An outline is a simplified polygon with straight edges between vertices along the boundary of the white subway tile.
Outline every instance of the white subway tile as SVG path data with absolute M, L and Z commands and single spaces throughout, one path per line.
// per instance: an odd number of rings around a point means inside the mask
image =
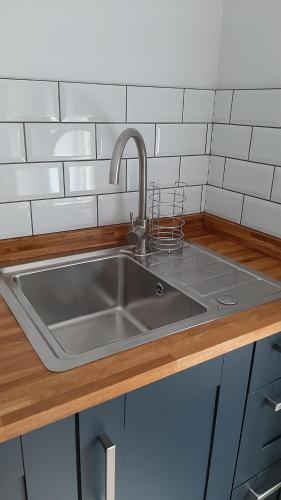
M 96 196 L 84 196 L 86 197 L 68 198 L 45 200 L 39 200 L 31 202 L 33 222 L 34 234 L 40 234 L 92 227 L 97 226 L 97 201 Z
M 280 88 L 275 90 L 235 90 L 234 95 L 231 118 L 231 123 L 245 124 L 250 125 L 272 126 L 281 127 L 281 92 Z
M 214 116 L 214 120 L 212 120 L 216 123 L 229 123 L 231 110 L 232 99 L 233 91 L 231 90 L 217 90 L 216 93 L 215 99 Z
M 238 191 L 238 192 L 264 198 L 270 198 L 274 169 L 274 167 L 267 165 L 263 165 L 244 161 L 227 159 L 226 163 L 224 181 L 223 187 L 227 189 Z
M 128 105 L 127 112 L 127 122 L 182 122 L 183 97 L 183 89 L 165 88 L 141 87 L 135 87 L 129 86 L 127 90 L 127 101 Z
M 208 170 L 209 162 L 209 156 L 205 155 L 206 156 L 196 156 L 182 157 L 181 162 L 181 166 L 180 173 L 181 171 L 180 180 L 189 185 L 198 185 L 207 183 Z
M 207 186 L 206 205 L 206 212 L 220 217 L 225 218 L 238 223 L 240 222 L 243 202 L 243 195 L 233 192 L 228 191 L 211 186 Z
M 59 121 L 59 111 L 58 88 L 58 84 L 55 82 L 20 80 L 0 79 L 0 121 Z
M 0 163 L 23 162 L 25 161 L 25 150 L 23 128 L 23 124 L 5 123 L 0 123 Z
M 251 146 L 250 157 L 251 160 L 263 163 L 267 163 L 275 165 L 281 165 L 281 129 L 265 128 L 254 128 Z
M 219 187 L 222 187 L 224 174 L 225 160 L 226 159 L 222 157 L 210 156 L 209 170 L 208 179 L 208 184 Z
M 91 159 L 95 159 L 95 125 L 89 124 L 49 124 L 26 124 L 26 133 L 27 153 L 28 161 L 49 161 Z
M 262 232 L 268 233 L 274 236 L 281 237 L 281 205 L 267 201 L 259 199 L 246 196 L 243 209 L 242 224 L 248 227 L 258 230 Z
M 0 239 L 6 239 L 11 238 L 31 235 L 32 233 L 30 206 L 30 202 L 21 202 L 15 203 L 0 204 Z
M 200 213 L 201 211 L 201 203 L 202 187 L 200 186 L 190 186 L 185 188 L 185 193 L 186 199 L 184 203 L 184 213 L 187 214 Z
M 93 84 L 69 83 L 60 83 L 60 88 L 61 110 L 62 121 L 73 122 L 119 122 L 126 121 L 126 86 Z
M 107 194 L 98 196 L 98 222 L 99 226 L 127 222 L 129 222 L 130 218 L 130 212 L 133 212 L 135 217 L 137 215 L 138 207 L 138 202 L 139 196 L 137 192 L 130 192 L 126 193 Z
M 125 129 L 129 127 L 128 124 L 102 124 L 96 126 L 97 130 L 97 159 L 106 159 L 111 158 L 114 146 L 119 136 Z M 134 126 L 143 136 L 146 146 L 148 156 L 154 156 L 155 130 L 155 126 L 151 124 L 134 124 Z M 123 157 L 127 158 L 133 158 L 137 157 L 137 149 L 133 139 L 131 139 L 125 148 Z
M 213 128 L 213 134 L 212 141 L 211 154 L 221 156 L 226 156 L 236 158 L 244 159 L 248 159 L 248 155 L 250 143 L 251 133 L 251 127 L 219 124 L 215 124 Z
M 162 188 L 169 187 L 173 186 L 175 182 L 179 180 L 179 167 L 180 157 L 171 157 L 169 158 L 148 158 L 147 172 L 148 176 L 147 183 L 148 189 L 151 189 L 151 183 L 155 182 L 157 186 Z M 127 186 L 128 190 L 138 190 L 139 186 L 139 169 L 138 160 L 132 159 L 127 161 Z
M 8 164 L 0 165 L 0 177 L 1 181 L 0 186 L 0 202 L 27 200 L 55 197 L 59 197 L 64 195 L 63 182 L 63 174 L 62 165 L 57 163 L 46 163 L 38 164 Z
M 157 125 L 156 134 L 156 156 L 164 156 L 187 155 L 204 154 L 205 152 L 206 137 L 207 125 L 199 124 L 163 124 L 161 125 Z
M 276 166 L 274 177 L 272 193 L 271 199 L 273 201 L 281 203 L 281 168 L 277 167 Z
M 183 122 L 213 122 L 213 117 L 214 103 L 215 91 L 209 90 L 196 90 L 186 89 L 184 99 L 184 113 Z
M 90 162 L 68 162 L 64 164 L 65 174 L 65 186 L 66 196 L 72 196 L 103 193 L 125 191 L 126 189 L 126 162 L 122 160 L 121 164 L 119 184 L 115 186 L 116 185 L 109 184 L 109 180 L 110 160 L 97 160 Z

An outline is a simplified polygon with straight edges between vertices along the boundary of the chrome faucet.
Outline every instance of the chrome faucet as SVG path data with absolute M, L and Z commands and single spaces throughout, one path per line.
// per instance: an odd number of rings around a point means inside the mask
M 117 140 L 113 151 L 110 168 L 109 181 L 112 184 L 118 184 L 120 171 L 121 159 L 126 145 L 129 139 L 133 138 L 137 146 L 139 163 L 139 211 L 138 216 L 134 221 L 133 213 L 130 214 L 131 218 L 131 229 L 128 234 L 128 242 L 135 245 L 135 253 L 140 254 L 145 254 L 147 250 L 147 240 L 149 233 L 149 220 L 146 215 L 147 195 L 147 156 L 146 149 L 143 137 L 137 129 L 133 128 L 128 128 L 123 131 Z

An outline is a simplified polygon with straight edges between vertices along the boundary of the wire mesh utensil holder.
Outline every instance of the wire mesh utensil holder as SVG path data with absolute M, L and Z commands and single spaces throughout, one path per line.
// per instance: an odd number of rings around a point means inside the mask
M 162 189 L 154 183 L 151 184 L 152 192 L 149 197 L 151 202 L 151 206 L 150 210 L 151 214 L 150 223 L 150 245 L 153 250 L 159 250 L 166 251 L 170 253 L 180 253 L 182 249 L 184 237 L 183 227 L 185 223 L 183 216 L 184 214 L 184 202 L 186 201 L 185 190 L 186 184 L 181 182 L 175 182 L 174 187 L 167 189 Z

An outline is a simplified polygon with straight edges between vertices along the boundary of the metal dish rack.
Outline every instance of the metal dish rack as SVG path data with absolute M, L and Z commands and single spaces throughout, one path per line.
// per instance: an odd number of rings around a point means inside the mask
M 151 249 L 166 251 L 170 253 L 180 253 L 182 249 L 184 237 L 183 227 L 185 223 L 183 216 L 184 216 L 184 204 L 186 200 L 185 191 L 186 184 L 181 182 L 175 182 L 174 186 L 168 189 L 164 188 L 162 189 L 154 183 L 151 184 L 152 192 L 149 196 L 151 202 L 151 206 L 150 210 L 151 214 L 150 223 L 150 243 Z

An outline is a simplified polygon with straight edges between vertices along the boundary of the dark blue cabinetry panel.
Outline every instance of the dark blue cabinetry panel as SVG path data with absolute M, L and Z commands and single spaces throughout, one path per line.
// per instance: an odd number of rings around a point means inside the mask
M 203 500 L 205 491 L 216 406 L 218 388 L 221 379 L 222 359 L 217 359 L 168 378 L 127 395 L 126 406 L 124 458 L 124 500 L 185 500 L 189 498 L 193 500 Z
M 3 500 L 26 500 L 25 487 L 23 476 L 19 478 L 11 480 L 7 483 L 0 485 L 0 499 Z
M 76 452 L 75 423 L 75 417 L 71 417 L 32 432 L 22 437 L 22 443 L 24 463 L 26 478 L 26 484 L 28 500 L 78 500 Z
M 123 484 L 123 470 L 122 466 L 123 456 L 124 418 L 125 397 L 120 397 L 91 409 L 83 412 L 79 415 L 80 439 L 81 480 L 82 500 L 104 500 L 105 496 L 105 456 L 99 438 L 102 434 L 106 434 L 116 446 L 116 500 L 123 500 L 122 490 Z
M 0 485 L 4 482 L 23 476 L 24 472 L 23 471 L 22 455 L 20 438 L 16 439 L 13 439 L 4 443 L 0 445 Z

